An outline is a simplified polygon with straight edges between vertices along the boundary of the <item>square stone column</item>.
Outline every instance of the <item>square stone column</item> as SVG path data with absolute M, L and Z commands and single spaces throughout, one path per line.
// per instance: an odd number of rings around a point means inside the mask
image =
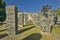
M 15 35 L 18 27 L 17 24 L 17 19 L 18 21 L 17 16 L 17 8 L 14 6 L 6 6 L 6 15 L 7 27 L 7 31 L 8 35 Z
M 24 25 L 24 13 L 22 12 L 18 12 L 18 25 L 19 27 L 23 27 Z
M 28 16 L 25 12 L 24 15 L 24 24 L 25 26 L 28 21 Z

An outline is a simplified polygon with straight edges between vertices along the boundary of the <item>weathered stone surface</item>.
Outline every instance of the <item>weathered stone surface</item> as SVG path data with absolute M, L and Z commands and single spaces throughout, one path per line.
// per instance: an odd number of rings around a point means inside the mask
M 18 12 L 18 25 L 19 27 L 23 27 L 24 23 L 24 13 L 22 12 Z
M 17 30 L 20 30 L 18 28 L 19 25 L 20 27 L 19 28 L 24 27 L 22 26 L 26 25 L 26 24 L 29 20 L 33 20 L 32 21 L 36 26 L 41 27 L 41 31 L 44 32 L 50 33 L 52 29 L 52 25 L 53 26 L 57 23 L 55 22 L 60 23 L 60 16 L 58 15 L 57 17 L 55 13 L 51 11 L 51 6 L 46 6 L 46 8 L 44 10 L 42 7 L 42 12 L 38 13 L 34 13 L 24 12 L 18 12 L 17 14 L 17 8 L 14 6 L 7 6 L 6 9 L 6 23 L 8 24 L 4 25 L 2 25 L 7 27 L 7 32 L 9 36 L 7 37 L 5 37 L 7 38 L 3 40 L 8 40 L 6 39 L 11 40 L 18 40 L 14 38 L 17 38 L 15 36 L 17 35 L 15 35 Z M 57 19 L 55 18 L 58 17 Z M 8 26 L 6 26 L 6 25 L 7 25 Z M 19 38 L 19 40 L 20 40 L 20 39 Z
M 57 22 L 58 25 L 60 25 L 60 15 L 58 15 Z
M 17 8 L 14 6 L 7 6 L 6 9 L 6 14 L 7 26 L 7 31 L 8 35 L 15 35 L 17 30 Z

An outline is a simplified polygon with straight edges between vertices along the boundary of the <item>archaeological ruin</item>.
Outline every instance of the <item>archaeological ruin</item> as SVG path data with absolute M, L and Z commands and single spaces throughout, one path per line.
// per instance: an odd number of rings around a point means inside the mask
M 42 32 L 47 32 L 48 33 L 48 32 L 51 32 L 51 28 L 52 28 L 52 26 L 54 26 L 57 23 L 57 19 L 56 18 L 57 17 L 57 14 L 51 11 L 51 6 L 48 5 L 47 6 L 44 6 L 42 7 L 42 11 L 40 13 L 18 12 L 17 9 L 15 6 L 6 6 L 6 20 L 7 20 L 7 26 L 9 31 L 8 32 L 12 31 L 11 34 L 15 34 L 15 32 L 17 29 L 16 29 L 18 26 L 22 27 L 27 24 L 26 24 L 29 20 L 32 20 L 34 23 L 37 26 L 41 27 L 41 30 Z M 17 25 L 19 25 L 17 26 Z M 13 30 L 13 31 L 12 31 Z
M 30 20 L 34 22 L 32 23 L 34 23 L 36 27 L 41 27 L 41 32 L 46 33 L 51 33 L 52 29 L 55 25 L 60 25 L 60 15 L 58 15 L 54 12 L 52 11 L 52 7 L 50 5 L 46 5 L 42 6 L 41 12 L 34 13 L 26 12 L 22 12 L 18 11 L 18 8 L 16 6 L 12 5 L 7 5 L 6 8 L 6 20 L 4 22 L 6 23 L 6 27 L 7 31 L 6 29 L 8 35 L 11 36 L 17 35 L 16 34 L 17 30 L 18 32 L 18 27 L 22 28 L 25 27 L 23 26 L 27 24 L 26 23 Z

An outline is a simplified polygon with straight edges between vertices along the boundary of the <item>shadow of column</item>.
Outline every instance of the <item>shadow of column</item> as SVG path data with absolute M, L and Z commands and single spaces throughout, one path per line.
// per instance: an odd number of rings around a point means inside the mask
M 17 31 L 16 35 L 24 32 L 31 29 L 36 27 L 37 26 L 33 26 L 31 27 L 20 30 L 17 30 Z
M 6 33 L 5 34 L 1 34 L 0 37 L 1 40 L 3 38 L 9 35 Z
M 43 36 L 39 33 L 34 33 L 30 35 L 23 39 L 21 40 L 40 40 L 42 37 Z

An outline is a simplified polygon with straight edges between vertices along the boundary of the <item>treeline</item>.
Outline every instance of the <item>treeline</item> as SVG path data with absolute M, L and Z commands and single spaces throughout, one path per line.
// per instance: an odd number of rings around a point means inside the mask
M 6 6 L 6 5 L 4 1 L 0 0 L 0 22 L 4 22 L 6 18 L 5 6 Z
M 59 16 L 60 14 L 60 8 L 59 8 L 55 10 L 52 10 L 57 13 Z

